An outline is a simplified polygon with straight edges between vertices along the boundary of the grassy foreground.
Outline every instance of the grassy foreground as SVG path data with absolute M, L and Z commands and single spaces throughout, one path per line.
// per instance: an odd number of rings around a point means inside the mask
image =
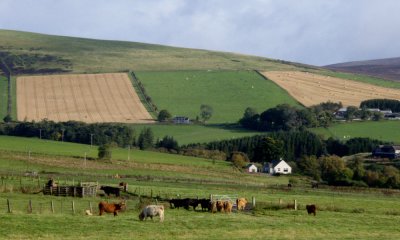
M 0 160 L 1 174 L 0 197 L 0 239 L 7 239 L 137 239 L 323 239 L 398 239 L 400 235 L 397 224 L 400 219 L 400 191 L 380 189 L 358 189 L 322 187 L 318 189 L 311 189 L 307 181 L 299 177 L 294 177 L 297 181 L 291 190 L 285 187 L 288 182 L 288 177 L 271 177 L 264 174 L 247 174 L 233 170 L 227 162 L 173 155 L 140 151 L 132 151 L 134 158 L 126 159 L 127 149 L 116 149 L 115 159 L 106 162 L 90 160 L 84 166 L 81 158 L 74 157 L 76 153 L 91 149 L 86 145 L 46 141 L 34 139 L 7 137 L 0 137 Z M 165 221 L 161 224 L 157 218 L 153 221 L 140 222 L 137 217 L 142 204 L 156 203 L 154 199 L 141 204 L 138 196 L 159 196 L 163 198 L 178 197 L 207 197 L 211 194 L 227 194 L 256 199 L 255 209 L 245 212 L 228 214 L 170 209 L 166 202 L 156 202 L 165 205 Z M 50 175 L 60 184 L 69 184 L 80 181 L 96 181 L 103 185 L 115 185 L 121 181 L 129 182 L 129 194 L 123 194 L 123 198 L 127 200 L 127 209 L 117 217 L 109 215 L 99 217 L 96 207 L 97 203 L 102 200 L 117 202 L 119 198 L 99 196 L 86 198 L 56 197 L 44 196 L 40 193 L 21 193 L 20 188 L 37 191 Z M 317 204 L 318 211 L 316 217 L 306 215 L 305 204 Z M 18 175 L 27 171 L 37 171 L 41 178 Z M 286 208 L 295 200 L 300 204 L 298 211 Z M 83 212 L 93 206 L 94 216 L 85 216 Z M 30 159 L 24 151 L 29 144 L 32 150 Z M 11 203 L 12 213 L 7 213 L 7 198 Z M 32 205 L 32 213 L 27 213 L 28 203 L 31 199 Z M 123 175 L 122 179 L 111 178 L 117 173 Z M 75 214 L 71 209 L 74 200 Z M 54 214 L 50 207 L 53 200 Z

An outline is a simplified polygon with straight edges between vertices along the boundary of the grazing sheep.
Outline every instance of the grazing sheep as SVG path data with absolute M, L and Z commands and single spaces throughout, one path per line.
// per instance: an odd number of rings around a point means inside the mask
M 160 205 L 149 205 L 144 208 L 143 209 L 139 215 L 139 219 L 142 221 L 147 219 L 147 217 L 149 217 L 153 220 L 154 215 L 155 216 L 159 216 L 160 218 L 160 222 L 163 222 L 164 220 L 164 206 Z

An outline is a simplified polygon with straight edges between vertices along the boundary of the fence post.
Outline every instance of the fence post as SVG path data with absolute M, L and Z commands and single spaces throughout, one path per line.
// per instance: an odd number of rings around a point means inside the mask
M 279 201 L 279 205 L 282 205 L 282 199 L 280 197 Z
M 54 215 L 54 203 L 52 199 L 51 204 L 51 210 Z
M 7 205 L 8 213 L 11 213 L 12 211 L 11 207 L 11 203 L 9 199 L 7 199 Z
M 75 213 L 75 205 L 73 200 L 72 202 L 72 211 L 74 215 Z
M 33 209 L 32 211 L 32 200 L 29 200 L 28 207 L 28 213 L 32 213 Z
M 254 196 L 252 198 L 252 203 L 253 209 L 256 205 L 256 200 Z
M 295 198 L 294 203 L 294 210 L 297 210 L 297 200 Z
M 210 194 L 210 199 L 211 203 L 213 200 L 213 196 L 214 195 Z

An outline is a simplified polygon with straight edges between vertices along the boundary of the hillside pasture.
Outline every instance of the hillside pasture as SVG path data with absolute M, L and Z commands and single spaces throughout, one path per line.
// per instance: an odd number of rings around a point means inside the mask
M 101 122 L 145 123 L 153 122 L 152 118 L 139 99 L 126 73 L 115 73 L 113 74 L 87 74 L 32 76 L 17 77 L 17 112 L 18 120 L 23 121 L 39 121 L 46 119 L 61 122 L 72 120 L 90 123 Z
M 232 123 L 236 122 L 243 116 L 244 110 L 248 107 L 252 107 L 261 112 L 278 104 L 285 103 L 296 106 L 300 106 L 295 100 L 282 89 L 271 81 L 266 80 L 254 71 L 210 71 L 177 71 L 145 72 L 141 71 L 135 72 L 136 76 L 143 84 L 147 92 L 151 97 L 159 109 L 167 109 L 172 115 L 179 116 L 186 116 L 193 119 L 200 115 L 200 105 L 205 104 L 209 105 L 214 109 L 213 114 L 208 123 Z
M 6 77 L 2 76 L 0 76 L 0 121 L 3 121 L 3 118 L 7 115 L 8 91 L 8 81 Z
M 269 71 L 267 72 L 262 72 L 262 74 L 286 90 L 288 93 L 305 106 L 310 106 L 329 101 L 336 102 L 341 102 L 345 106 L 359 106 L 363 100 L 382 98 L 400 100 L 400 90 L 398 89 L 387 88 L 365 83 L 333 77 L 319 75 L 307 72 L 275 71 Z
M 358 137 L 368 137 L 374 139 L 400 144 L 400 137 L 399 133 L 400 125 L 400 121 L 393 120 L 388 120 L 386 121 L 378 121 L 380 122 L 372 121 L 367 121 L 347 123 L 338 123 L 333 125 L 328 128 L 323 128 L 309 129 L 315 133 L 321 135 L 327 138 L 331 137 L 343 140 L 347 140 L 351 138 Z

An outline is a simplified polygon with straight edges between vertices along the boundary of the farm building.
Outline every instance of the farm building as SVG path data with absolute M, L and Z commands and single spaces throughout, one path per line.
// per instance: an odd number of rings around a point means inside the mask
M 256 173 L 258 170 L 257 166 L 254 166 L 256 165 L 250 163 L 250 165 L 249 163 L 246 167 L 246 171 L 249 173 Z
M 181 116 L 177 116 L 172 119 L 173 123 L 178 124 L 190 124 L 190 119 L 187 117 Z
M 263 172 L 271 174 L 291 174 L 292 172 L 292 168 L 282 159 L 278 160 L 275 160 L 271 162 L 264 165 Z
M 372 153 L 373 156 L 375 157 L 379 157 L 392 159 L 399 158 L 400 156 L 400 145 L 380 145 L 374 149 Z

